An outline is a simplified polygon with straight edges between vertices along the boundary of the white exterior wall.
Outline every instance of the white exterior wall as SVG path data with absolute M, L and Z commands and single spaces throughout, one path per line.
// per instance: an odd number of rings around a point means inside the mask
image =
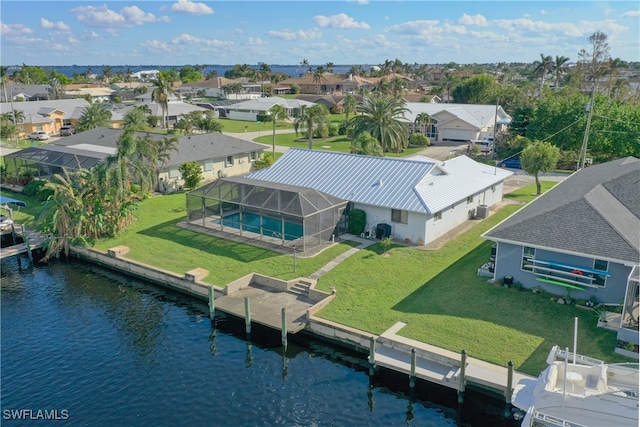
M 397 223 L 391 221 L 391 208 L 386 208 L 369 205 L 358 204 L 354 204 L 354 208 L 362 210 L 366 212 L 366 224 L 365 231 L 372 232 L 375 237 L 376 226 L 381 223 L 389 224 L 392 228 L 391 237 L 398 240 L 410 239 L 411 243 L 418 243 L 419 238 L 425 241 L 425 230 L 427 219 L 427 215 L 414 212 L 408 212 L 408 224 Z
M 248 112 L 229 110 L 227 115 L 229 119 L 235 120 L 250 121 L 254 121 L 254 123 L 257 119 L 257 113 L 255 112 Z

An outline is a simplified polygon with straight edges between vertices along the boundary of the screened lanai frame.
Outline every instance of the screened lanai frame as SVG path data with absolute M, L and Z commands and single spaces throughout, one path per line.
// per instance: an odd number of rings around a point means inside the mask
M 69 171 L 74 171 L 82 169 L 91 169 L 110 155 L 106 152 L 96 152 L 64 146 L 55 146 L 44 146 L 30 147 L 5 155 L 5 163 L 9 170 L 13 170 L 16 174 L 20 171 L 27 171 L 30 175 L 38 177 L 48 177 L 57 173 L 62 173 L 63 168 Z
M 235 234 L 279 246 L 295 246 L 303 252 L 332 242 L 337 227 L 348 202 L 310 188 L 274 183 L 242 177 L 223 178 L 188 193 L 186 197 L 188 223 L 210 229 Z

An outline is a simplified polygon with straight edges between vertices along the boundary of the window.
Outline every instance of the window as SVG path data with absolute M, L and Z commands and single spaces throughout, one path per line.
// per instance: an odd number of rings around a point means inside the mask
M 234 162 L 234 160 L 233 156 L 229 156 L 226 158 L 225 165 L 227 167 L 233 166 Z
M 255 152 L 251 152 L 250 155 L 250 161 L 254 162 L 257 158 L 257 153 Z
M 606 272 L 608 271 L 608 261 L 601 260 L 595 259 L 594 262 L 593 269 L 596 270 Z M 605 286 L 606 276 L 603 275 L 593 274 L 593 279 L 592 284 L 598 286 Z
M 523 247 L 522 264 L 521 266 L 522 270 L 531 271 L 532 271 L 533 264 L 532 260 L 535 259 L 535 248 L 527 247 Z
M 473 195 L 469 196 L 467 198 L 467 205 L 471 204 L 473 203 L 473 199 L 474 199 Z
M 391 218 L 392 222 L 407 224 L 408 222 L 408 211 L 392 209 L 391 214 Z
M 214 167 L 214 163 L 212 159 L 209 159 L 204 161 L 204 165 L 203 169 L 205 173 L 206 172 L 213 171 Z
M 434 222 L 437 222 L 441 220 L 442 218 L 442 211 L 441 211 L 434 213 Z

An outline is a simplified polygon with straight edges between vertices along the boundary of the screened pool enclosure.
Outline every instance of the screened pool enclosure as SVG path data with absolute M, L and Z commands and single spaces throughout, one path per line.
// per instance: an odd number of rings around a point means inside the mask
M 330 243 L 335 234 L 340 234 L 341 225 L 345 221 L 342 217 L 348 202 L 313 189 L 269 182 L 242 177 L 224 178 L 187 193 L 187 222 L 191 224 L 280 246 L 295 247 L 303 252 Z

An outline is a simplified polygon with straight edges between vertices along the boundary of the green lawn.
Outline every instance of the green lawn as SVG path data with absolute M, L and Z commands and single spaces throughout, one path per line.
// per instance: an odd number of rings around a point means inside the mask
M 517 210 L 521 205 L 509 205 L 436 251 L 400 246 L 393 247 L 382 257 L 382 246 L 376 244 L 352 256 L 322 277 L 317 288 L 327 291 L 334 286 L 338 292 L 333 302 L 319 313 L 321 317 L 373 333 L 381 333 L 400 320 L 408 325 L 399 332 L 405 336 L 458 352 L 465 348 L 470 356 L 501 365 L 513 360 L 517 370 L 536 375 L 545 367 L 545 358 L 551 346 L 572 347 L 574 317 L 579 317 L 578 352 L 611 362 L 627 360 L 613 352 L 616 334 L 596 327 L 597 317 L 595 313 L 574 306 L 558 305 L 550 295 L 499 287 L 476 275 L 476 269 L 488 260 L 491 243 L 481 238 L 481 234 Z M 298 258 L 295 273 L 291 256 L 278 254 L 267 250 L 211 237 L 178 228 L 175 224 L 185 218 L 184 193 L 150 198 L 141 204 L 137 212 L 138 220 L 117 238 L 99 242 L 95 247 L 104 250 L 120 244 L 131 247 L 129 258 L 163 268 L 181 274 L 198 266 L 211 272 L 205 281 L 219 286 L 252 272 L 288 279 L 309 275 L 352 246 L 343 242 L 313 258 Z M 17 222 L 30 221 L 40 205 L 29 197 L 14 195 L 29 205 L 14 214 Z M 535 186 L 529 186 L 510 194 L 505 197 L 526 203 L 534 198 Z M 556 183 L 543 182 L 543 190 L 547 189 Z

